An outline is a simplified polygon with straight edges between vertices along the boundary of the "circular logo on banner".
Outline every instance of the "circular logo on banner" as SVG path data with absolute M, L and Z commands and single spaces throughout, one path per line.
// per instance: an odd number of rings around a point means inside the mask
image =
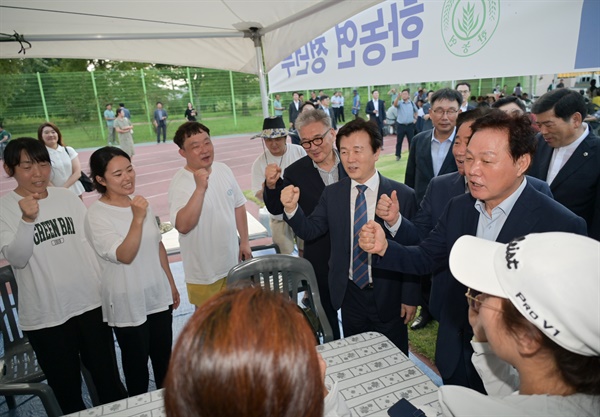
M 445 0 L 442 10 L 442 35 L 447 49 L 453 54 L 457 56 L 466 57 L 474 54 L 483 48 L 492 37 L 498 25 L 500 14 L 500 0 Z

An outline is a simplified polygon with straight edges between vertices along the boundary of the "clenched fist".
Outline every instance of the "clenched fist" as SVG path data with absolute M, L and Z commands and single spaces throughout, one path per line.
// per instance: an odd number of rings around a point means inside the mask
M 376 209 L 376 215 L 388 223 L 390 226 L 395 224 L 398 221 L 400 209 L 396 191 L 394 190 L 389 198 L 386 194 L 382 194 L 377 204 Z
M 35 193 L 26 197 L 25 197 L 18 202 L 20 208 L 23 214 L 22 218 L 25 222 L 32 223 L 35 221 L 39 213 L 39 205 L 38 201 L 42 197 L 37 193 Z
M 131 201 L 131 207 L 133 214 L 134 219 L 137 219 L 141 221 L 145 219 L 147 213 L 148 203 L 144 197 L 140 196 L 135 196 Z
M 296 210 L 299 198 L 300 192 L 299 188 L 292 185 L 289 185 L 283 189 L 280 195 L 280 200 L 285 209 L 286 212 L 292 212 Z
M 196 185 L 196 189 L 205 192 L 208 187 L 208 182 L 209 178 L 210 170 L 205 168 L 201 168 L 194 172 L 194 180 Z
M 276 164 L 268 164 L 265 170 L 265 182 L 266 186 L 270 189 L 274 189 L 278 180 L 281 176 L 282 169 Z
M 378 255 L 383 256 L 387 250 L 388 244 L 385 234 L 380 224 L 372 220 L 368 222 L 362 227 L 359 236 L 359 245 L 365 252 Z

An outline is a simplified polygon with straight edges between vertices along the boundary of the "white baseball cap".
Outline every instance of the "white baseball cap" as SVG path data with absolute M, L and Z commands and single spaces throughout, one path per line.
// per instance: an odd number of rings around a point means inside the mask
M 478 291 L 510 300 L 517 310 L 550 339 L 567 350 L 586 356 L 600 356 L 600 242 L 584 236 L 561 232 L 550 232 L 528 235 L 514 240 L 507 245 L 470 236 L 463 236 L 456 241 L 450 253 L 449 263 L 452 274 L 464 285 Z

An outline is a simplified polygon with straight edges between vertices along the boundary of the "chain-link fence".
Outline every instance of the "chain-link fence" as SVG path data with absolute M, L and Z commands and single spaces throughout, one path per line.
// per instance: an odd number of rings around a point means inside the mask
M 195 68 L 177 68 L 168 70 L 57 72 L 4 75 L 0 78 L 0 121 L 13 136 L 36 136 L 37 127 L 45 121 L 51 121 L 59 126 L 67 143 L 77 147 L 92 147 L 106 144 L 107 129 L 103 114 L 107 103 L 112 103 L 114 112 L 121 102 L 131 111 L 131 120 L 136 128 L 135 143 L 156 140 L 152 121 L 156 102 L 161 101 L 168 114 L 168 135 L 172 138 L 175 128 L 185 121 L 184 113 L 190 101 L 199 114 L 198 119 L 210 128 L 213 135 L 255 132 L 262 127 L 262 113 L 258 80 L 255 75 L 218 70 Z M 495 86 L 507 86 L 509 95 L 515 85 L 520 81 L 524 91 L 532 91 L 534 86 L 529 85 L 530 77 L 467 80 L 471 85 L 472 95 L 478 96 L 491 93 Z M 360 86 L 340 89 L 345 99 L 345 114 L 350 115 L 353 89 L 358 89 L 362 104 L 362 116 L 372 89 L 378 89 L 387 106 L 392 104 L 386 94 L 392 87 L 388 85 L 374 86 Z M 415 91 L 420 87 L 433 90 L 452 85 L 451 80 L 432 83 L 401 85 Z M 280 92 L 286 110 L 292 99 L 292 92 Z M 331 96 L 335 91 L 327 88 L 324 92 Z M 306 100 L 310 97 L 310 91 L 303 91 Z M 270 108 L 273 115 L 272 94 Z M 287 111 L 283 118 L 287 121 Z

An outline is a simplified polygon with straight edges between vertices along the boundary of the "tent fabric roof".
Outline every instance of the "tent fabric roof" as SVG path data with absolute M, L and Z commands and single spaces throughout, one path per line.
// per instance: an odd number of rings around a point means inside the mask
M 0 33 L 12 35 L 16 32 L 33 45 L 26 52 L 25 58 L 76 58 L 120 60 L 223 69 L 257 74 L 257 61 L 253 41 L 246 36 L 249 28 L 256 27 L 263 36 L 263 52 L 266 70 L 270 70 L 295 50 L 340 22 L 380 2 L 376 0 L 179 0 L 158 1 L 138 0 L 101 1 L 92 0 L 3 0 L 0 4 Z M 15 42 L 0 42 L 0 58 L 22 58 L 24 54 L 19 54 L 19 44 Z

